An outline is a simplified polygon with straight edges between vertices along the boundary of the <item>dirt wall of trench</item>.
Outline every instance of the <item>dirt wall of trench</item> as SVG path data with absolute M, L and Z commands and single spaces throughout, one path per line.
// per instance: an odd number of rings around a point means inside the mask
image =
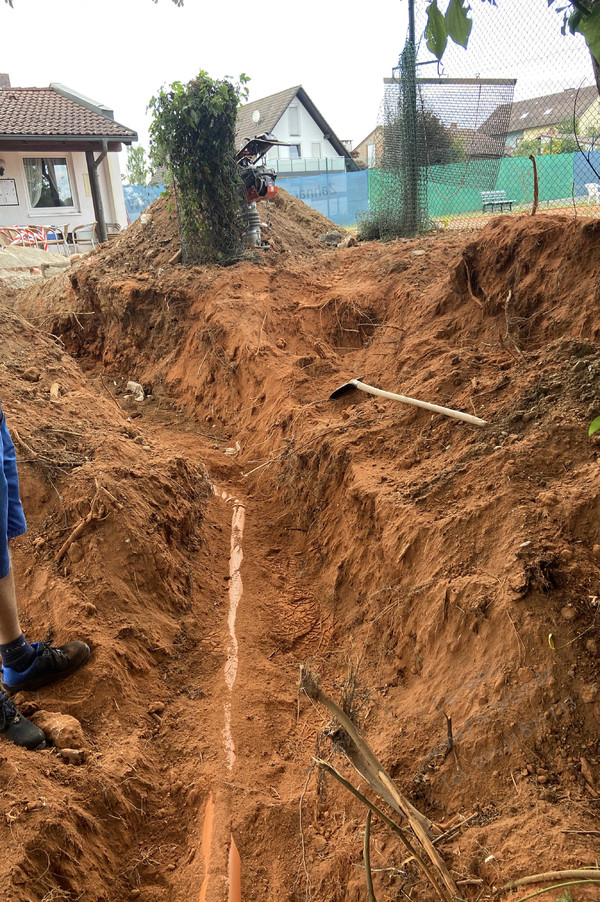
M 14 555 L 31 623 L 65 632 L 78 628 L 97 645 L 89 680 L 78 676 L 75 702 L 66 685 L 40 701 L 80 717 L 91 738 L 89 763 L 75 770 L 52 760 L 47 773 L 23 753 L 3 748 L 17 799 L 26 780 L 46 802 L 29 817 L 17 801 L 5 829 L 15 856 L 5 864 L 15 900 L 40 899 L 55 886 L 73 899 L 86 873 L 96 875 L 89 899 L 190 899 L 205 879 L 200 849 L 207 796 L 225 783 L 231 828 L 241 855 L 243 898 L 301 899 L 354 901 L 364 897 L 364 874 L 360 869 L 364 810 L 310 766 L 314 752 L 326 753 L 348 774 L 327 719 L 297 692 L 299 665 L 311 666 L 334 695 L 353 693 L 356 721 L 404 792 L 436 823 L 464 814 L 470 823 L 442 847 L 445 859 L 467 900 L 488 899 L 501 882 L 530 872 L 592 864 L 597 854 L 594 836 L 563 831 L 593 829 L 599 788 L 597 607 L 600 590 L 598 450 L 586 427 L 598 410 L 600 253 L 594 226 L 551 215 L 495 218 L 476 238 L 446 234 L 342 250 L 302 249 L 224 269 L 185 270 L 148 256 L 136 232 L 119 258 L 113 246 L 16 300 L 18 314 L 60 339 L 64 348 L 6 315 L 19 350 L 3 381 L 3 403 L 28 446 L 52 459 L 57 406 L 65 429 L 59 450 L 81 462 L 56 470 L 30 461 L 23 484 L 34 527 Z M 209 479 L 245 500 L 248 532 L 241 621 L 243 686 L 232 711 L 242 755 L 232 778 L 222 777 L 220 678 L 226 644 L 224 586 L 227 516 L 209 489 Z M 380 824 L 375 830 L 376 887 L 383 898 L 431 898 L 395 840 Z M 356 376 L 383 388 L 475 414 L 490 423 L 481 429 L 359 392 L 329 401 L 331 391 Z M 57 566 L 53 555 L 80 512 L 76 502 L 93 497 L 96 478 L 123 507 L 103 499 L 107 518 Z M 123 398 L 125 383 L 133 377 L 151 394 L 140 406 Z M 31 888 L 45 858 L 31 843 L 40 829 L 53 867 Z M 446 756 L 447 715 L 452 718 L 456 748 Z M 55 406 L 48 399 L 53 380 L 62 386 Z M 112 867 L 117 881 L 103 879 L 102 867 Z M 226 892 L 215 876 L 214 900 Z M 574 899 L 595 898 L 581 887 Z

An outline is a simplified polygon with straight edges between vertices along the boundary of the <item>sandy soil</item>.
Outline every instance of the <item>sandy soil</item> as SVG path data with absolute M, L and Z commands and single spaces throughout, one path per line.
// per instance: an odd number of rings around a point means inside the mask
M 366 808 L 313 763 L 317 755 L 374 798 L 347 759 L 348 739 L 323 707 L 298 690 L 303 666 L 351 715 L 401 791 L 435 824 L 458 826 L 438 847 L 464 900 L 519 899 L 540 884 L 493 896 L 504 882 L 530 874 L 595 865 L 598 852 L 597 817 L 600 796 L 598 612 L 600 593 L 599 448 L 586 429 L 600 411 L 599 224 L 556 215 L 497 217 L 473 237 L 454 232 L 337 250 L 318 244 L 331 223 L 284 195 L 272 213 L 273 250 L 227 269 L 169 265 L 177 248 L 177 224 L 164 199 L 154 204 L 150 225 L 135 224 L 113 243 L 63 273 L 20 292 L 3 290 L 1 398 L 17 445 L 29 533 L 14 543 L 14 562 L 28 636 L 82 637 L 93 647 L 89 666 L 69 680 L 22 699 L 25 712 L 72 715 L 83 727 L 81 764 L 69 764 L 56 747 L 30 754 L 2 742 L 1 882 L 6 902 L 236 901 L 236 848 L 244 902 L 356 902 L 367 898 L 363 854 Z M 370 837 L 375 898 L 427 902 L 437 897 L 394 833 L 375 816 Z M 330 392 L 357 375 L 376 386 L 477 415 L 490 424 L 481 428 L 357 391 L 330 402 Z M 600 898 L 599 887 L 573 886 L 573 902 Z M 147 400 L 126 398 L 127 380 L 142 383 Z M 60 555 L 64 543 L 91 512 L 86 528 Z M 446 747 L 450 717 L 454 748 Z

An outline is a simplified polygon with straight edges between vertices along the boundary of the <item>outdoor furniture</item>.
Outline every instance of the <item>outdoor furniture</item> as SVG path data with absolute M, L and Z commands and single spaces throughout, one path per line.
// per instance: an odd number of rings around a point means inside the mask
M 119 223 L 110 223 L 105 223 L 107 235 L 109 241 L 117 237 L 121 231 L 121 227 Z
M 0 230 L 8 241 L 8 245 L 20 245 L 26 247 L 39 247 L 44 245 L 44 238 L 36 226 L 32 228 L 25 226 L 2 226 Z
M 588 203 L 594 202 L 596 203 L 600 203 L 600 184 L 596 183 L 586 183 L 585 185 L 588 195 Z
M 84 224 L 74 227 L 71 231 L 70 236 L 76 252 L 84 252 L 96 246 L 96 231 L 97 221 L 90 224 Z
M 60 253 L 64 253 L 65 256 L 69 256 L 70 253 L 67 241 L 69 232 L 69 225 L 65 224 L 64 226 L 51 225 L 46 227 L 46 241 L 47 249 L 53 247 L 57 247 Z
M 496 190 L 498 191 L 481 192 L 482 206 L 482 211 L 485 212 L 487 207 L 491 207 L 492 213 L 496 207 L 502 212 L 505 206 L 512 211 L 512 206 L 515 201 L 507 199 L 506 190 Z

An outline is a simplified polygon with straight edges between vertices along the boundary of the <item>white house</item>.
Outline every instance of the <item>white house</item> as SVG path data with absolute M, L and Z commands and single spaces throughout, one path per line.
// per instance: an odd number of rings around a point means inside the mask
M 52 84 L 47 88 L 13 88 L 7 75 L 0 73 L 0 226 L 48 225 L 73 227 L 97 222 L 97 235 L 100 240 L 106 240 L 106 222 L 127 226 L 127 221 L 118 156 L 123 145 L 137 141 L 137 133 L 115 121 L 111 110 L 59 84 Z
M 335 172 L 353 171 L 359 168 L 344 143 L 340 140 L 301 86 L 297 86 L 244 105 L 238 117 L 236 137 L 238 149 L 243 141 L 266 132 L 274 134 L 279 141 L 287 142 L 289 146 L 274 146 L 267 156 L 268 165 L 278 173 L 279 177 L 304 175 L 330 171 Z

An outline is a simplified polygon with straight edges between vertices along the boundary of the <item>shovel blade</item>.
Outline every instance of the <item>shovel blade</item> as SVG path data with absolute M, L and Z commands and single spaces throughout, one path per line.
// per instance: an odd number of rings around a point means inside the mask
M 355 379 L 344 384 L 338 388 L 330 395 L 328 400 L 332 400 L 341 397 L 346 394 L 357 389 L 356 383 L 361 380 Z

